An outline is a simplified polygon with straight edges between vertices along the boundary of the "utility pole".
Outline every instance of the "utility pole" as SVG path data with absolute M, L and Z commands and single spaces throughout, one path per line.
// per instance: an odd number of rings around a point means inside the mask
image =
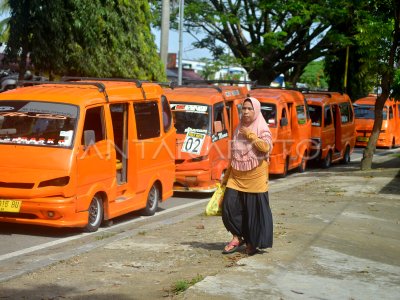
M 163 0 L 162 3 L 162 15 L 161 28 L 160 49 L 160 57 L 164 65 L 165 73 L 167 68 L 168 62 L 168 44 L 169 40 L 170 18 L 170 1 L 168 0 Z
M 183 26 L 184 6 L 184 0 L 180 0 L 179 13 L 179 44 L 178 63 L 178 85 L 182 85 L 182 67 L 183 43 L 182 36 Z

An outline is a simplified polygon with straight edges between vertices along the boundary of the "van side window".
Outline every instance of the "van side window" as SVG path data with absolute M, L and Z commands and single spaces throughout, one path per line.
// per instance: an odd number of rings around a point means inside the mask
M 352 116 L 351 113 L 350 105 L 347 103 L 343 103 L 339 104 L 339 105 L 341 116 L 341 122 L 343 123 L 347 123 L 351 121 L 352 120 L 350 120 Z
M 303 125 L 301 124 L 306 124 L 307 118 L 305 111 L 305 106 L 303 105 L 298 105 L 300 106 L 296 106 L 296 110 L 297 114 L 298 124 Z
M 331 113 L 330 106 L 326 106 L 324 109 L 324 127 L 326 127 L 332 124 L 332 117 Z
M 283 108 L 282 110 L 281 119 L 285 118 L 288 119 L 288 117 L 286 109 L 287 108 Z M 286 125 L 281 125 L 282 127 Z
M 224 108 L 225 106 L 223 102 L 221 102 L 214 105 L 214 112 L 213 123 L 214 125 L 216 121 L 220 121 L 222 126 L 222 130 L 225 130 L 226 126 L 225 127 L 224 112 Z
M 389 119 L 393 119 L 393 108 L 391 105 L 389 108 Z
M 168 132 L 171 127 L 172 123 L 172 115 L 169 103 L 168 103 L 167 99 L 164 95 L 162 96 L 161 97 L 162 109 L 163 115 L 162 113 L 163 123 L 164 132 Z
M 139 140 L 152 138 L 160 136 L 160 122 L 159 111 L 158 106 L 156 102 L 148 102 L 144 103 L 140 103 L 134 104 L 134 110 L 135 114 L 136 122 L 137 135 Z
M 397 106 L 398 110 L 397 108 L 398 114 L 399 119 L 400 117 L 400 104 Z
M 100 106 L 99 107 L 91 108 L 86 111 L 86 113 L 83 131 L 89 130 L 93 130 L 95 134 L 95 142 L 101 141 L 106 139 L 105 133 L 104 118 L 103 108 L 104 107 Z M 84 136 L 82 136 L 82 140 L 81 143 L 84 144 Z

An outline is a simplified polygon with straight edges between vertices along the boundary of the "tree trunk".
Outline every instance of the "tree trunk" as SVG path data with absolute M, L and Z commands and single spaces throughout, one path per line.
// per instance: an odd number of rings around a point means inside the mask
M 396 54 L 400 39 L 400 10 L 398 6 L 394 17 L 395 20 L 394 25 L 393 35 L 388 62 L 388 68 L 383 72 L 381 82 L 382 93 L 377 99 L 375 105 L 375 120 L 372 132 L 367 146 L 364 150 L 363 154 L 363 158 L 361 161 L 361 170 L 367 170 L 371 169 L 372 163 L 373 153 L 376 147 L 376 143 L 379 136 L 380 131 L 382 123 L 382 111 L 385 102 L 388 98 L 390 94 L 390 88 L 393 81 L 394 75 L 394 66 Z
M 377 98 L 375 105 L 375 119 L 372 131 L 367 146 L 363 152 L 363 157 L 361 161 L 361 170 L 367 170 L 371 169 L 373 156 L 376 147 L 376 143 L 378 139 L 380 132 L 382 124 L 382 112 L 384 104 L 387 98 L 388 94 L 382 94 Z

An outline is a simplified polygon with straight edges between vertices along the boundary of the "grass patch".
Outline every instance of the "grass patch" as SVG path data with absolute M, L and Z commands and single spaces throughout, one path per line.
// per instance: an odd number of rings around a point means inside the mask
M 101 240 L 111 237 L 115 235 L 115 233 L 102 233 L 104 234 L 95 237 L 96 240 Z
M 400 153 L 396 153 L 392 154 L 393 158 L 394 157 L 400 158 Z
M 174 284 L 172 289 L 173 293 L 178 294 L 183 292 L 189 288 L 191 286 L 203 280 L 204 278 L 203 276 L 198 274 L 198 275 L 190 280 L 179 280 Z
M 339 187 L 331 186 L 332 187 L 327 187 L 329 188 L 325 189 L 325 193 L 342 193 L 346 192 L 346 190 Z
M 139 235 L 143 236 L 146 235 L 146 231 L 139 231 L 138 234 Z

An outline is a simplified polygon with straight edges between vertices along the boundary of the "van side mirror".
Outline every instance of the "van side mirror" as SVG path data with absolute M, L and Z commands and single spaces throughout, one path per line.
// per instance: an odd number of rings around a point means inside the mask
M 220 132 L 222 132 L 223 128 L 222 127 L 222 122 L 220 121 L 214 121 L 214 134 Z
M 84 146 L 87 147 L 91 145 L 95 144 L 95 134 L 94 130 L 85 130 L 84 133 Z
M 284 117 L 284 119 L 283 117 L 280 121 L 280 125 L 281 127 L 289 125 L 288 124 L 288 119 Z

